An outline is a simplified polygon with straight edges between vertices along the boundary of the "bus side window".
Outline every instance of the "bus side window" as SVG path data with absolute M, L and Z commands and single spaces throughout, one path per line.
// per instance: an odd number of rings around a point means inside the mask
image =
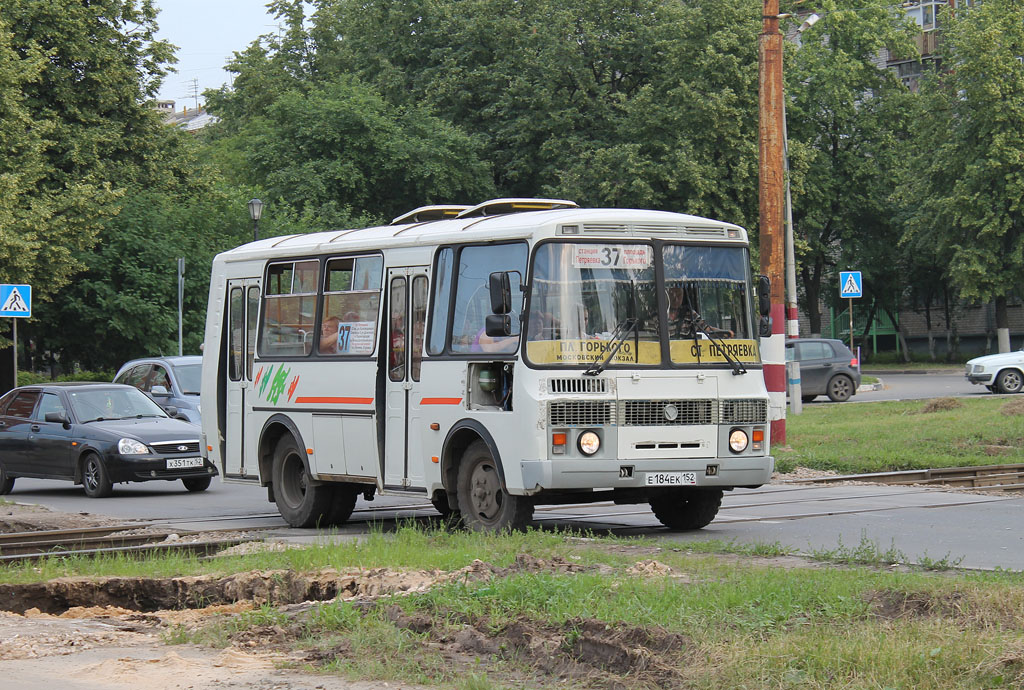
M 513 285 L 511 317 L 513 326 L 513 336 L 500 342 L 491 342 L 484 333 L 485 319 L 490 313 L 489 277 L 491 273 L 501 271 L 518 271 L 520 275 L 525 275 L 527 249 L 524 243 L 500 245 L 474 246 L 463 247 L 460 252 L 452 328 L 451 351 L 457 353 L 474 353 L 486 351 L 514 352 L 518 340 L 522 295 L 517 285 Z
M 324 280 L 324 296 L 317 350 L 320 355 L 355 355 L 370 356 L 374 350 L 383 264 L 382 256 L 377 255 L 349 258 L 330 259 L 327 264 Z
M 316 279 L 319 269 L 319 262 L 315 260 L 271 264 L 268 268 L 265 293 L 265 306 L 261 328 L 261 356 L 301 356 L 310 354 L 315 334 L 314 330 L 316 295 Z

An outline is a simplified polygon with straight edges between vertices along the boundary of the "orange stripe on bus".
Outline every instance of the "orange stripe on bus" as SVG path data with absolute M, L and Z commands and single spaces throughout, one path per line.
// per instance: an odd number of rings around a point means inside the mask
M 456 405 L 462 403 L 462 397 L 458 398 L 422 398 L 420 405 Z
M 296 403 L 346 404 L 372 404 L 374 398 L 352 397 L 313 397 L 315 396 L 305 397 L 301 396 L 294 399 Z

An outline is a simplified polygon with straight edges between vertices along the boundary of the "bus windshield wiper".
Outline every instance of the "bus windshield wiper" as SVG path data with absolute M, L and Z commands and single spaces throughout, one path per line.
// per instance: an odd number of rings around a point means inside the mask
M 638 328 L 639 320 L 632 318 L 627 318 L 619 323 L 609 339 L 610 346 L 604 359 L 600 361 L 596 359 L 592 366 L 587 369 L 583 372 L 584 375 L 595 376 L 601 373 L 612 359 L 616 356 L 629 334 Z M 597 357 L 600 358 L 600 352 Z
M 711 328 L 703 318 L 698 313 L 694 312 L 693 324 L 694 338 L 698 331 L 703 334 L 718 346 L 725 358 L 732 368 L 733 375 L 739 375 L 748 373 L 745 366 L 737 359 L 730 354 L 723 340 L 711 332 Z M 698 364 L 699 362 L 699 347 L 698 349 Z

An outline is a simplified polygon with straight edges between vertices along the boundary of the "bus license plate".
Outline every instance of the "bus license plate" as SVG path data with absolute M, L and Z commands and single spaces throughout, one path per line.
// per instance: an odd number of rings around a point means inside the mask
M 203 466 L 203 458 L 199 457 L 195 457 L 193 458 L 170 458 L 166 459 L 166 469 L 198 468 Z
M 645 483 L 648 486 L 672 486 L 697 485 L 697 477 L 695 472 L 680 472 L 655 472 L 646 474 Z

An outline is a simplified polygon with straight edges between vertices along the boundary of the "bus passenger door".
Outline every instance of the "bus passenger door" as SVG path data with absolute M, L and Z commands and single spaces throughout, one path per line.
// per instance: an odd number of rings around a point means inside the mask
M 425 487 L 425 473 L 421 449 L 422 414 L 419 401 L 423 398 L 420 381 L 428 291 L 427 267 L 389 269 L 388 276 L 388 337 L 382 352 L 386 352 L 385 379 L 386 398 L 385 443 L 383 466 L 383 484 L 385 488 L 404 489 Z
M 257 333 L 260 297 L 259 280 L 255 279 L 228 280 L 228 331 L 224 340 L 227 351 L 227 372 L 225 448 L 222 473 L 225 478 L 258 479 L 258 466 L 254 452 L 253 429 L 249 428 L 251 423 L 253 367 Z

